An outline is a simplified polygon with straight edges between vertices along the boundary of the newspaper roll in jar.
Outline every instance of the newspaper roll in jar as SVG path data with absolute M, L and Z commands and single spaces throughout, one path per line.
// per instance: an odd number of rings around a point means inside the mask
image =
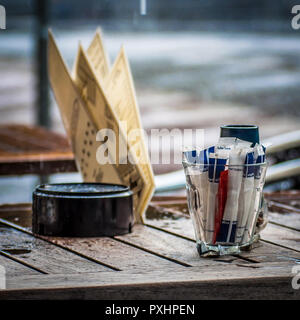
M 250 147 L 251 143 L 233 138 L 221 138 L 217 145 L 201 150 L 191 150 L 183 152 L 183 165 L 186 177 L 186 186 L 189 210 L 193 223 L 199 255 L 219 255 L 239 253 L 241 248 L 250 246 L 255 239 L 254 233 L 260 207 L 266 169 L 265 156 L 265 148 L 257 143 L 254 147 Z

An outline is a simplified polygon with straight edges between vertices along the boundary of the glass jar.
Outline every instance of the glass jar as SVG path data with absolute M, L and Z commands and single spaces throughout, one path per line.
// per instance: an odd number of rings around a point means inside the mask
M 266 163 L 262 163 L 247 165 L 223 165 L 191 163 L 183 160 L 183 165 L 186 178 L 186 185 L 188 204 L 190 215 L 193 223 L 198 252 L 202 256 L 234 254 L 238 254 L 243 247 L 247 247 L 253 243 L 258 237 L 258 233 L 266 224 L 266 215 L 262 192 L 265 181 L 266 170 L 267 166 Z M 261 222 L 257 225 L 258 220 Z

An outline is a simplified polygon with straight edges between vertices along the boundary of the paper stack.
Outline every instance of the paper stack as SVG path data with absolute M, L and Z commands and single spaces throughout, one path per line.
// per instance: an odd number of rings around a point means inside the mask
M 72 146 L 78 169 L 81 173 L 84 182 L 95 182 L 121 184 L 129 186 L 134 193 L 134 206 L 135 222 L 139 223 L 143 221 L 143 215 L 154 192 L 154 178 L 144 138 L 131 72 L 124 48 L 122 47 L 112 67 L 110 67 L 109 60 L 104 48 L 100 30 L 97 31 L 89 47 L 86 51 L 79 45 L 77 56 L 71 75 L 58 49 L 51 31 L 49 31 L 48 50 L 48 67 L 50 81 L 55 98 L 59 107 L 64 126 Z M 133 132 L 137 132 L 134 139 L 128 139 L 128 135 Z M 113 136 L 108 135 L 113 132 Z

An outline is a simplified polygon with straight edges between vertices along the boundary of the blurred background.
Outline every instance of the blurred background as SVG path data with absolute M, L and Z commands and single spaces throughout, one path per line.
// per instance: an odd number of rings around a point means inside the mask
M 299 129 L 300 107 L 300 30 L 294 30 L 291 25 L 292 16 L 291 9 L 298 1 L 286 0 L 145 0 L 89 0 L 85 1 L 73 0 L 2 0 L 1 4 L 6 8 L 6 29 L 0 31 L 0 124 L 19 123 L 30 125 L 41 125 L 63 134 L 64 130 L 56 103 L 48 86 L 44 50 L 48 27 L 51 27 L 63 56 L 71 70 L 80 40 L 86 49 L 99 25 L 102 29 L 105 44 L 112 64 L 123 43 L 130 61 L 143 123 L 145 129 L 158 128 L 205 128 L 205 145 L 215 143 L 219 134 L 219 126 L 223 124 L 257 124 L 260 128 L 261 139 L 265 139 L 283 133 Z M 36 177 L 26 176 L 19 178 L 0 178 L 0 202 L 23 201 L 30 201 L 32 187 L 36 182 Z M 180 169 L 180 165 L 154 165 L 154 172 L 158 174 Z M 30 192 L 17 194 L 16 190 L 20 185 L 20 178 Z M 282 160 L 288 160 L 298 155 L 286 155 Z M 281 184 L 279 188 L 290 188 L 294 185 Z M 146 12 L 141 6 L 141 1 L 146 3 Z

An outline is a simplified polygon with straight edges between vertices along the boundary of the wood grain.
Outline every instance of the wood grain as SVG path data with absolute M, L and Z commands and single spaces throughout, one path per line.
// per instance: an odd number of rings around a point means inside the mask
M 0 218 L 2 218 L 13 223 L 26 228 L 31 228 L 32 222 L 32 204 L 30 203 L 19 203 L 17 204 L 4 204 L 0 205 Z
M 282 225 L 281 226 L 290 228 L 298 230 L 300 233 L 300 217 L 299 213 L 285 213 L 269 212 L 268 219 L 271 223 L 278 224 Z
M 260 241 L 259 246 L 255 245 L 255 248 L 250 251 L 242 252 L 240 257 L 244 258 L 255 259 L 252 261 L 263 262 L 279 261 L 282 259 L 298 259 L 299 257 L 294 250 L 300 251 L 300 232 L 295 231 L 269 223 L 261 233 L 262 240 L 273 243 L 271 244 Z M 185 217 L 182 217 L 178 219 L 146 219 L 146 224 L 159 229 L 164 230 L 173 234 L 181 236 L 191 240 L 195 239 L 193 231 L 193 226 L 191 220 Z M 286 249 L 276 247 L 280 245 L 286 247 Z M 283 257 L 279 258 L 282 253 Z M 285 223 L 285 220 L 280 222 Z
M 143 269 L 147 268 L 151 269 L 166 265 L 168 267 L 174 267 L 172 268 L 182 267 L 181 263 L 175 261 L 173 262 L 164 257 L 158 257 L 158 255 L 154 255 L 144 250 L 137 249 L 130 245 L 124 244 L 119 241 L 106 237 L 75 238 L 57 237 L 50 237 L 37 235 L 35 236 L 46 241 L 49 243 L 72 252 L 84 258 L 100 263 L 109 267 L 114 270 L 124 270 L 121 268 L 139 268 Z M 29 228 L 25 228 L 7 220 L 0 218 L 0 223 L 17 230 L 30 236 L 34 236 Z
M 11 270 L 7 277 L 7 290 L 0 290 L 0 299 L 183 299 L 187 300 L 198 299 L 300 299 L 300 290 L 294 290 L 291 285 L 293 267 L 300 261 L 299 242 L 299 232 L 288 228 L 269 223 L 265 230 L 261 233 L 263 240 L 255 244 L 255 249 L 236 256 L 221 257 L 215 260 L 200 258 L 196 252 L 192 223 L 186 214 L 181 215 L 179 207 L 185 204 L 181 202 L 174 216 L 161 212 L 160 219 L 148 218 L 147 223 L 152 226 L 135 225 L 133 233 L 113 238 L 62 238 L 46 237 L 44 241 L 29 234 L 30 229 L 11 225 L 0 230 L 0 246 L 2 250 L 15 249 L 9 252 L 13 257 L 40 268 L 44 267 L 49 274 L 38 274 L 19 263 L 0 256 L 0 265 L 3 260 Z M 5 217 L 14 223 L 24 224 L 31 214 L 29 206 L 20 206 L 14 214 L 10 207 L 0 208 L 0 217 Z M 123 271 L 115 272 L 97 264 L 97 261 Z M 162 206 L 163 199 L 158 199 L 159 205 Z M 173 208 L 169 198 L 167 206 Z M 79 272 L 85 272 L 83 277 Z
M 120 270 L 145 269 L 149 270 L 171 268 L 185 268 L 185 267 L 176 263 L 152 254 L 129 245 L 107 237 L 91 238 L 72 238 L 44 237 L 49 241 L 69 249 L 82 255 L 112 266 Z
M 70 146 L 67 139 L 63 136 L 57 133 L 53 132 L 41 127 L 35 126 L 29 126 L 17 124 L 9 124 L 7 125 L 0 125 L 0 139 L 1 143 L 0 148 L 0 154 L 9 156 L 10 155 L 17 155 L 21 157 L 23 153 L 24 154 L 29 154 L 42 152 L 46 151 L 63 152 L 71 152 Z
M 156 219 L 152 218 L 153 219 L 146 218 L 145 220 L 145 224 L 156 228 L 161 229 L 178 236 L 185 237 L 185 238 L 190 240 L 195 241 L 195 238 L 193 226 L 192 222 L 190 218 L 186 216 L 181 216 L 183 217 L 175 218 L 171 217 L 171 218 Z
M 0 125 L 0 174 L 3 175 L 34 174 L 47 174 L 61 172 L 73 172 L 77 171 L 74 159 L 74 157 L 67 139 L 63 136 L 40 127 L 17 125 Z
M 7 277 L 13 277 L 23 275 L 36 275 L 40 274 L 38 271 L 34 270 L 14 261 L 10 259 L 0 255 L 0 266 L 4 267 L 5 269 L 6 278 Z
M 300 263 L 300 253 L 294 251 L 289 249 L 283 248 L 279 246 L 260 241 L 255 245 L 255 248 L 250 251 L 242 251 L 239 255 L 240 257 L 251 260 L 251 261 L 259 263 L 272 262 L 279 262 L 290 261 L 296 263 Z
M 93 273 L 87 274 L 83 277 L 77 274 L 63 275 L 31 276 L 25 276 L 12 278 L 7 281 L 8 290 L 0 291 L 0 299 L 104 299 L 108 300 L 117 299 L 182 299 L 186 300 L 201 299 L 300 299 L 300 291 L 292 289 L 291 282 L 292 277 L 291 270 L 293 263 L 267 263 L 256 269 L 245 267 L 219 265 L 215 267 L 207 268 L 193 267 L 187 268 L 183 271 L 172 272 L 172 270 L 155 270 L 145 273 L 120 272 L 108 273 Z
M 280 222 L 283 226 L 277 226 L 271 223 L 268 223 L 265 229 L 261 233 L 262 239 L 279 245 L 283 245 L 294 250 L 300 250 L 300 232 L 286 228 L 285 229 L 283 225 L 290 226 L 294 225 L 296 229 L 300 220 L 291 213 L 282 215 Z M 195 239 L 192 222 L 190 218 L 185 215 L 181 215 L 183 216 L 175 218 L 166 217 L 162 219 L 155 219 L 152 215 L 151 219 L 146 219 L 145 222 L 146 224 L 169 232 L 186 238 L 191 240 Z M 270 213 L 270 220 L 275 222 L 280 220 L 277 215 Z M 296 224 L 293 224 L 294 220 L 298 220 Z
M 0 225 L 0 250 L 21 262 L 32 265 L 34 267 L 46 273 L 75 273 L 103 271 L 111 271 L 103 266 L 85 259 L 58 247 L 52 245 L 47 242 L 11 228 L 4 227 Z
M 136 225 L 133 230 L 133 233 L 125 235 L 120 236 L 116 236 L 115 238 L 137 247 L 146 249 L 150 252 L 164 256 L 170 259 L 173 259 L 182 263 L 192 266 L 210 266 L 215 265 L 217 260 L 211 259 L 201 259 L 197 251 L 195 242 L 184 239 L 178 237 L 159 230 L 154 229 L 146 226 L 140 225 Z M 230 261 L 238 260 L 238 258 L 234 258 Z M 217 263 L 222 263 L 222 261 L 218 261 Z
M 274 225 L 272 224 L 268 224 L 265 229 L 261 232 L 261 238 L 266 241 L 295 250 L 295 251 L 300 252 L 300 232 L 281 227 L 281 226 Z

